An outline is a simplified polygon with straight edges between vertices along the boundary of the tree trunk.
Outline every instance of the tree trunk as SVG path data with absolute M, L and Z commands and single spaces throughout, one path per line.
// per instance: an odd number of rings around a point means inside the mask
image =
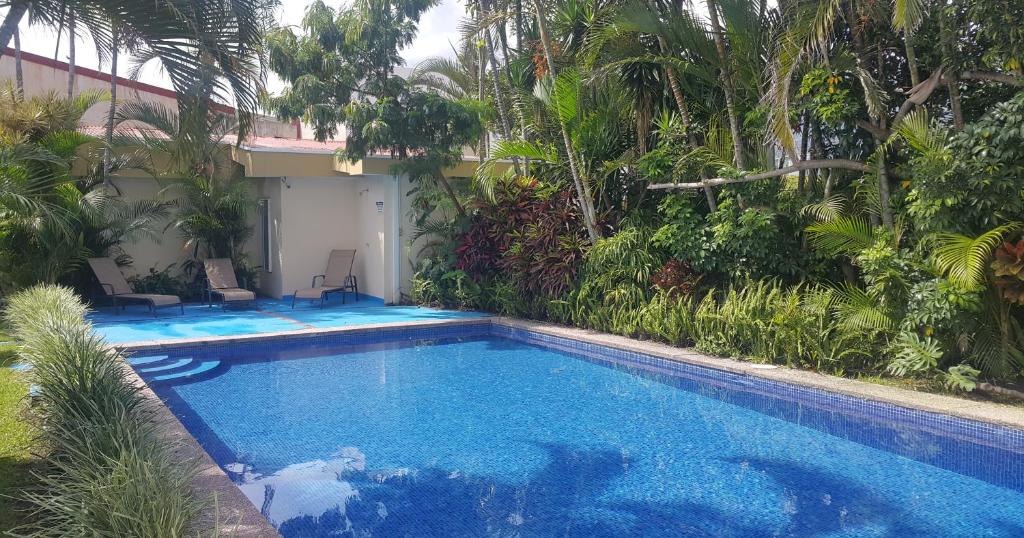
M 465 210 L 451 186 L 447 178 L 439 169 L 434 172 L 434 177 L 451 200 L 459 216 L 461 217 L 466 215 Z
M 476 46 L 478 60 L 477 81 L 478 86 L 477 91 L 477 98 L 481 103 L 485 100 L 486 61 L 486 57 L 482 46 Z M 486 157 L 488 148 L 487 145 L 487 128 L 481 134 L 479 155 L 481 164 Z
M 808 160 L 809 137 L 810 133 L 809 124 L 811 118 L 808 112 L 804 110 L 801 120 L 801 151 L 800 156 L 801 160 Z M 807 171 L 801 170 L 798 176 L 798 192 L 803 193 L 805 189 L 805 184 L 807 175 Z
M 670 87 L 675 101 L 680 112 L 680 117 L 691 148 L 696 149 L 698 146 L 696 137 L 691 128 L 691 123 L 688 109 L 682 89 L 674 70 L 671 66 L 666 66 L 665 68 Z M 717 201 L 712 186 L 705 186 L 703 190 L 711 213 L 717 211 Z M 663 54 L 668 54 L 668 47 L 664 38 L 659 36 L 659 44 Z M 702 167 L 701 174 L 702 181 L 708 179 L 707 173 Z
M 0 57 L 2 57 L 4 52 L 9 45 L 15 33 L 29 6 L 29 2 L 22 1 L 13 3 L 9 9 L 0 28 Z
M 118 31 L 116 27 L 111 32 L 112 41 L 111 54 L 110 104 L 107 121 L 105 139 L 106 147 L 104 148 L 103 165 L 103 181 L 105 185 L 112 185 L 109 176 L 111 171 L 112 157 L 112 143 L 117 103 L 117 80 L 118 58 Z
M 515 3 L 516 31 L 516 45 L 518 49 L 523 49 L 523 30 L 524 26 L 523 13 L 522 0 L 516 0 Z
M 567 127 L 563 122 L 559 121 L 564 146 L 566 151 L 571 173 L 579 200 L 589 238 L 592 244 L 596 244 L 602 236 L 597 226 L 592 194 L 589 186 L 582 178 L 576 162 L 576 156 Z M 548 67 L 548 75 L 553 81 L 556 76 L 554 58 L 550 40 L 544 20 L 544 11 L 540 4 L 540 0 L 534 0 L 538 27 L 545 56 Z
M 500 68 L 498 64 L 492 37 L 490 25 L 488 24 L 483 28 L 485 39 L 485 43 L 491 64 L 491 77 L 502 130 L 502 135 L 505 140 L 512 140 L 511 129 L 504 100 L 500 82 Z M 488 15 L 488 5 L 484 0 L 480 0 L 479 4 L 481 20 L 486 20 Z M 512 158 L 515 172 L 518 175 L 522 175 L 519 157 Z
M 921 82 L 919 70 L 917 63 L 916 52 L 913 43 L 913 37 L 904 29 L 904 40 L 905 48 L 912 87 L 917 85 Z
M 14 49 L 15 74 L 17 91 L 21 97 L 24 97 L 24 80 L 22 64 L 22 55 L 19 30 L 16 28 L 13 35 Z
M 67 91 L 67 95 L 69 99 L 74 96 L 74 92 L 76 73 L 76 21 L 73 12 L 69 17 L 69 46 Z
M 953 64 L 953 52 L 952 43 L 953 37 L 945 13 L 940 11 L 939 20 L 941 47 L 944 65 L 948 68 L 948 72 L 945 76 L 950 102 L 950 107 L 953 118 L 954 127 L 958 130 L 963 128 L 964 122 L 958 85 L 958 76 L 956 67 Z
M 712 28 L 714 42 L 721 66 L 720 73 L 724 90 L 728 117 L 735 155 L 734 160 L 736 167 L 741 170 L 745 170 L 746 166 L 739 120 L 736 108 L 736 97 L 731 74 L 732 68 L 723 33 L 723 29 L 720 23 L 717 5 L 713 0 L 707 0 L 707 5 Z
M 879 196 L 881 209 L 881 221 L 884 226 L 891 231 L 895 230 L 893 213 L 892 212 L 890 197 L 890 187 L 884 150 L 879 156 L 878 169 L 877 173 L 878 179 Z

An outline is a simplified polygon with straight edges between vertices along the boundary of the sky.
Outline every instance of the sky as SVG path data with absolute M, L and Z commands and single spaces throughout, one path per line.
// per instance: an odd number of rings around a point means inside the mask
M 464 12 L 463 5 L 457 0 L 442 0 L 439 4 L 424 15 L 420 22 L 418 35 L 414 43 L 403 52 L 407 67 L 412 67 L 424 59 L 433 56 L 452 56 L 452 49 L 449 43 L 457 43 L 459 38 L 457 25 Z M 56 51 L 57 35 L 54 30 L 39 26 L 31 27 L 24 20 L 20 26 L 22 50 L 52 58 L 57 53 L 57 60 L 67 61 L 69 48 L 67 36 L 60 40 L 60 50 Z M 306 6 L 314 0 L 282 0 L 277 13 L 278 23 L 284 25 L 300 25 Z M 90 41 L 80 38 L 76 42 L 76 65 L 109 72 L 109 65 L 99 66 L 95 48 Z M 157 65 L 146 67 L 139 77 L 140 81 L 170 88 L 170 82 L 160 71 Z M 119 61 L 118 75 L 127 76 L 130 63 L 126 61 Z M 275 91 L 281 88 L 281 83 L 273 77 L 268 82 L 269 90 Z M 336 8 L 343 4 L 343 0 L 324 0 L 329 5 Z

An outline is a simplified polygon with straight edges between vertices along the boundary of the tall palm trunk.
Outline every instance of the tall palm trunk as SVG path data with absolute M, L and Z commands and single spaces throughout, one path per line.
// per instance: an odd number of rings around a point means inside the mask
M 486 0 L 479 0 L 478 5 L 480 12 L 481 22 L 485 23 L 483 28 L 485 40 L 485 44 L 491 65 L 491 76 L 496 105 L 498 110 L 502 131 L 502 135 L 505 140 L 511 140 L 511 130 L 500 81 L 500 68 L 498 64 L 491 32 L 490 25 L 488 21 L 488 5 Z M 519 158 L 513 158 L 513 165 L 517 175 L 522 175 Z
M 118 30 L 116 26 L 112 28 L 111 67 L 110 92 L 110 103 L 107 121 L 105 139 L 106 147 L 104 148 L 103 165 L 103 180 L 105 185 L 112 186 L 109 176 L 111 171 L 112 157 L 112 145 L 117 103 L 117 81 L 118 59 Z
M 576 160 L 575 151 L 567 127 L 563 122 L 559 121 L 563 142 L 584 220 L 590 241 L 594 245 L 601 237 L 597 224 L 592 195 L 590 187 L 582 178 Z M 544 20 L 544 12 L 539 0 L 534 0 L 539 33 L 547 64 L 548 76 L 553 80 L 556 75 L 553 51 Z
M 74 94 L 74 90 L 76 74 L 76 21 L 73 12 L 69 17 L 69 46 L 68 65 L 67 95 L 70 99 Z
M 486 59 L 484 51 L 482 46 L 476 46 L 478 64 L 477 69 L 477 100 L 482 103 L 485 99 Z M 488 129 L 483 129 L 481 133 L 479 154 L 481 164 L 486 157 L 488 146 L 487 141 L 488 133 Z
M 508 40 L 506 24 L 503 21 L 499 34 L 503 52 L 503 56 L 505 60 L 502 64 L 503 71 L 510 91 L 511 92 L 510 99 L 518 117 L 520 135 L 523 140 L 527 140 L 527 116 L 524 110 L 523 100 L 515 98 L 515 88 L 516 88 L 509 63 L 510 53 L 510 48 L 508 44 Z M 530 172 L 530 159 L 525 158 L 523 162 L 523 175 L 529 176 Z M 521 17 L 521 12 L 516 15 Z M 521 11 L 521 3 L 518 7 Z
M 746 170 L 746 165 L 738 115 L 736 108 L 736 94 L 731 74 L 732 67 L 728 51 L 725 44 L 723 29 L 720 22 L 717 5 L 714 0 L 706 0 L 712 27 L 713 38 L 721 66 L 720 75 L 725 95 L 728 118 L 734 149 L 734 163 L 739 170 Z
M 688 109 L 682 89 L 675 72 L 671 66 L 666 66 L 665 69 L 673 97 L 680 112 L 680 116 L 684 130 L 687 134 L 688 140 L 692 149 L 696 149 L 698 145 L 696 137 L 691 127 L 691 121 Z M 717 202 L 712 186 L 705 185 L 703 189 L 711 213 L 717 211 Z M 659 36 L 659 45 L 663 54 L 667 54 L 669 49 L 665 40 L 662 36 Z M 709 179 L 706 171 L 702 168 L 700 173 L 702 181 Z
M 913 42 L 913 37 L 911 33 L 905 30 L 904 33 L 904 41 L 905 49 L 912 86 L 916 86 L 921 82 L 919 69 L 917 61 L 916 52 Z
M 10 43 L 18 29 L 18 27 L 29 7 L 30 2 L 24 1 L 16 1 L 10 7 L 0 28 L 0 57 L 2 57 L 4 52 Z
M 20 32 L 16 28 L 13 36 L 14 48 L 15 73 L 16 85 L 19 95 L 24 96 L 24 80 L 22 64 L 22 53 L 20 39 Z
M 952 44 L 953 38 L 952 34 L 953 30 L 948 23 L 946 14 L 940 12 L 939 17 L 939 27 L 943 62 L 947 67 L 948 73 L 944 75 L 950 100 L 950 109 L 953 117 L 954 127 L 959 130 L 963 128 L 964 122 L 958 85 L 959 83 L 958 78 L 953 68 L 953 48 Z

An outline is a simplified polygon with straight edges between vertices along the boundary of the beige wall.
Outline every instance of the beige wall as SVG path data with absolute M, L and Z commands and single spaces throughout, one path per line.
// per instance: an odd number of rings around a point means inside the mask
M 52 92 L 64 95 L 67 90 L 67 73 L 66 68 L 59 69 L 51 65 L 45 65 L 30 60 L 27 53 L 22 63 L 25 92 L 27 96 L 43 95 Z M 173 110 L 177 110 L 177 100 L 173 97 L 141 88 L 128 87 L 132 82 L 126 82 L 117 88 L 118 101 L 130 100 L 159 103 Z M 297 133 L 296 128 L 293 124 L 279 121 L 271 117 L 259 117 L 256 128 L 256 135 L 261 136 L 295 138 Z M 76 73 L 74 88 L 76 92 L 90 89 L 108 91 L 110 87 L 109 77 L 105 80 L 95 76 L 90 76 L 86 73 L 96 73 L 91 70 L 79 69 Z M 83 123 L 89 125 L 102 125 L 106 123 L 110 102 L 102 102 L 89 109 L 83 118 Z M 15 68 L 13 56 L 5 54 L 0 60 L 0 81 L 15 81 Z M 105 78 L 109 75 L 99 74 Z
M 278 228 L 275 261 L 280 263 L 261 285 L 261 292 L 274 297 L 280 297 L 309 286 L 313 275 L 324 273 L 330 251 L 334 249 L 357 249 L 353 271 L 359 280 L 360 292 L 391 302 L 395 300 L 393 289 L 393 213 L 394 179 L 389 176 L 338 176 L 334 177 L 287 177 L 262 180 L 261 196 L 270 199 L 272 205 L 279 208 L 277 218 Z M 384 202 L 383 213 L 377 213 L 376 201 Z

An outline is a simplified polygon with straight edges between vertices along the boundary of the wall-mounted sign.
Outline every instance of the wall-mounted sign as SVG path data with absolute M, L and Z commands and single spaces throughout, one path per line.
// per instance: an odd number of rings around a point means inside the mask
M 376 208 L 378 213 L 383 213 L 384 206 L 384 202 L 382 201 L 377 201 L 376 204 Z

